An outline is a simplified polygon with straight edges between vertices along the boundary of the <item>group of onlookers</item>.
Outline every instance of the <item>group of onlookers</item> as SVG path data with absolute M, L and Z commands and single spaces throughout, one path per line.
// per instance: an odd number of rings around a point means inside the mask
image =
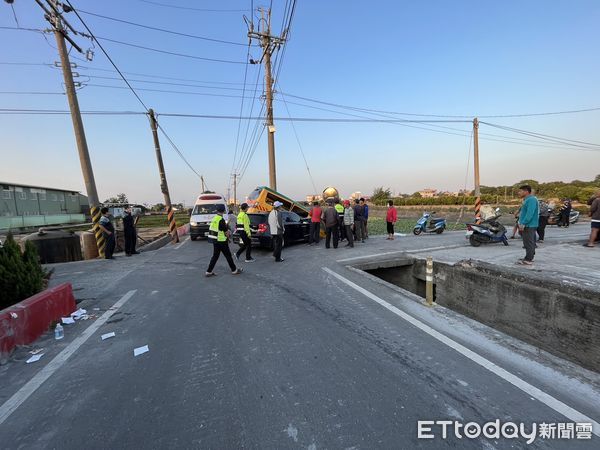
M 355 200 L 353 206 L 349 200 L 344 200 L 343 203 L 338 199 L 331 199 L 327 201 L 325 207 L 321 207 L 318 202 L 314 202 L 309 213 L 310 220 L 309 241 L 309 245 L 318 245 L 320 241 L 321 223 L 323 221 L 325 228 L 325 247 L 329 249 L 333 244 L 333 248 L 338 248 L 339 242 L 347 241 L 346 247 L 354 247 L 354 242 L 359 242 L 364 243 L 368 236 L 368 226 L 369 208 L 363 197 Z

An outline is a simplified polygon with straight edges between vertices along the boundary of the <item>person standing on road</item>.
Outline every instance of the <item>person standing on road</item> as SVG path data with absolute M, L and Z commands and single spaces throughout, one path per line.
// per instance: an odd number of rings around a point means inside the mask
M 321 221 L 322 209 L 319 205 L 319 203 L 315 201 L 309 213 L 310 219 L 311 219 L 309 233 L 309 245 L 313 245 L 313 243 L 318 245 L 320 241 L 320 227 Z
M 600 191 L 598 191 L 595 196 L 595 198 L 592 198 L 589 203 L 591 207 L 590 209 L 591 223 L 591 231 L 588 243 L 584 244 L 585 247 L 594 247 L 600 233 Z
M 369 211 L 369 207 L 363 197 L 360 200 L 361 204 L 363 207 L 363 227 L 364 239 L 368 239 L 368 223 Z
M 394 233 L 394 226 L 397 221 L 397 211 L 393 204 L 393 200 L 388 200 L 387 205 L 388 203 L 388 208 L 386 214 L 386 220 L 388 237 L 385 239 L 390 240 L 395 240 Z
M 250 220 L 248 215 L 246 212 L 248 208 L 248 203 L 242 203 L 240 207 L 240 211 L 237 217 L 236 229 L 240 237 L 241 244 L 239 249 L 235 255 L 236 258 L 239 262 L 239 258 L 244 251 L 246 252 L 245 263 L 251 263 L 256 260 L 251 256 L 251 237 Z
M 543 200 L 539 200 L 539 224 L 537 229 L 538 239 L 538 243 L 544 243 L 545 233 L 546 226 L 547 226 L 550 213 L 549 205 Z
M 518 225 L 521 233 L 526 254 L 524 259 L 520 259 L 517 264 L 529 266 L 533 264 L 533 260 L 535 255 L 535 249 L 536 245 L 535 241 L 536 233 L 539 223 L 539 205 L 538 200 L 531 192 L 531 186 L 524 185 L 519 188 L 518 194 L 523 200 L 519 217 Z
M 572 205 L 570 199 L 564 199 L 563 205 L 561 206 L 559 214 L 560 214 L 559 218 L 560 222 L 561 225 L 565 227 L 569 227 L 570 223 L 570 214 L 572 209 Z
M 329 249 L 330 248 L 332 233 L 333 235 L 333 245 L 334 249 L 337 249 L 339 240 L 339 218 L 338 214 L 336 210 L 333 206 L 331 202 L 329 202 L 327 207 L 323 213 L 323 219 L 325 223 L 326 231 L 326 248 Z
M 282 262 L 285 260 L 281 257 L 285 228 L 280 208 L 283 204 L 276 200 L 273 205 L 273 209 L 268 216 L 268 222 L 273 242 L 273 254 L 276 262 Z
M 354 223 L 356 239 L 357 243 L 359 241 L 363 243 L 365 242 L 365 238 L 364 233 L 363 224 L 364 206 L 360 204 L 360 200 L 356 198 L 354 209 Z
M 339 237 L 339 241 L 342 242 L 346 239 L 345 228 L 343 223 L 344 209 L 344 208 L 340 201 L 339 196 L 335 201 L 335 209 L 338 215 Z
M 213 242 L 213 254 L 206 272 L 205 277 L 211 277 L 216 275 L 213 271 L 221 253 L 225 256 L 233 275 L 241 274 L 244 271 L 240 268 L 237 268 L 233 260 L 228 241 L 230 236 L 230 232 L 224 219 L 225 205 L 221 204 L 216 205 L 217 214 L 211 221 L 208 234 L 208 239 Z
M 137 233 L 134 221 L 132 214 L 131 207 L 127 206 L 124 210 L 123 223 L 124 236 L 124 240 L 125 250 L 126 256 L 131 256 L 135 254 L 140 254 L 136 250 Z
M 109 216 L 109 209 L 106 207 L 102 207 L 101 212 L 102 216 L 99 221 L 99 226 L 102 231 L 105 242 L 104 255 L 106 259 L 114 259 L 113 254 L 115 247 L 115 230 Z
M 346 246 L 353 248 L 354 246 L 354 237 L 352 229 L 354 225 L 354 211 L 350 204 L 350 201 L 346 200 L 344 202 L 344 209 L 343 224 L 345 229 L 345 233 L 348 241 Z
M 512 235 L 510 238 L 511 239 L 515 239 L 516 235 L 519 230 L 519 218 L 521 210 L 521 207 L 519 207 L 513 214 L 513 215 L 515 219 L 515 224 L 513 228 Z

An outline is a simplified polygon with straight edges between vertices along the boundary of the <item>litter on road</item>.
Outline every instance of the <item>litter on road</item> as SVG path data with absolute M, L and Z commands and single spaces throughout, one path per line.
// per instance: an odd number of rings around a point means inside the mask
M 109 333 L 103 334 L 101 337 L 102 340 L 105 340 L 116 336 L 114 331 Z
M 149 349 L 148 345 L 144 345 L 146 346 L 139 347 L 134 349 L 134 356 L 138 356 L 149 351 Z
M 63 324 L 71 324 L 75 323 L 75 320 L 73 318 L 69 317 L 62 317 L 61 320 Z
M 33 355 L 37 355 L 39 353 L 43 351 L 43 348 L 39 348 L 41 349 L 32 350 L 28 352 Z
M 44 354 L 43 353 L 39 353 L 30 357 L 26 362 L 27 364 L 32 363 L 39 361 Z
M 83 316 L 87 314 L 87 310 L 81 308 L 76 311 L 72 313 L 71 312 L 71 317 L 76 320 L 78 320 Z

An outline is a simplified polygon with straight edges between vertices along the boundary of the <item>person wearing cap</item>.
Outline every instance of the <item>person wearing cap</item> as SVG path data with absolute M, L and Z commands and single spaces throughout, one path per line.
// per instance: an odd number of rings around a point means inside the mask
M 273 242 L 273 254 L 276 262 L 283 262 L 284 260 L 281 256 L 282 250 L 284 233 L 285 229 L 281 212 L 282 203 L 276 200 L 273 204 L 273 209 L 268 216 L 268 222 Z
M 241 242 L 239 250 L 235 254 L 235 256 L 238 261 L 241 254 L 245 251 L 246 255 L 245 262 L 248 263 L 254 262 L 255 260 L 251 255 L 251 236 L 250 221 L 249 217 L 246 212 L 248 208 L 248 203 L 242 203 L 240 207 L 240 211 L 237 217 L 236 229 L 240 237 Z
M 344 206 L 343 225 L 345 230 L 345 234 L 348 241 L 346 245 L 348 247 L 354 247 L 354 237 L 352 228 L 354 225 L 354 211 L 351 205 L 349 200 L 344 200 Z
M 216 208 L 217 210 L 217 214 L 211 221 L 209 229 L 208 239 L 213 242 L 213 254 L 207 270 L 205 274 L 206 277 L 216 276 L 213 270 L 220 255 L 222 252 L 225 257 L 233 274 L 236 275 L 243 272 L 242 268 L 237 268 L 234 262 L 228 243 L 230 232 L 223 216 L 225 212 L 225 205 L 219 203 Z

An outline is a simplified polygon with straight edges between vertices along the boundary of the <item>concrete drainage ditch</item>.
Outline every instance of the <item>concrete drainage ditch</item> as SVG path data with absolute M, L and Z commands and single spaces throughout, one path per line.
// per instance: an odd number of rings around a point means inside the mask
M 589 369 L 600 372 L 600 291 L 568 284 L 539 273 L 501 267 L 482 262 L 468 260 L 453 265 L 434 262 L 434 298 L 437 303 L 556 355 L 574 362 Z M 403 255 L 390 260 L 370 261 L 352 266 L 421 297 L 425 298 L 425 260 Z

